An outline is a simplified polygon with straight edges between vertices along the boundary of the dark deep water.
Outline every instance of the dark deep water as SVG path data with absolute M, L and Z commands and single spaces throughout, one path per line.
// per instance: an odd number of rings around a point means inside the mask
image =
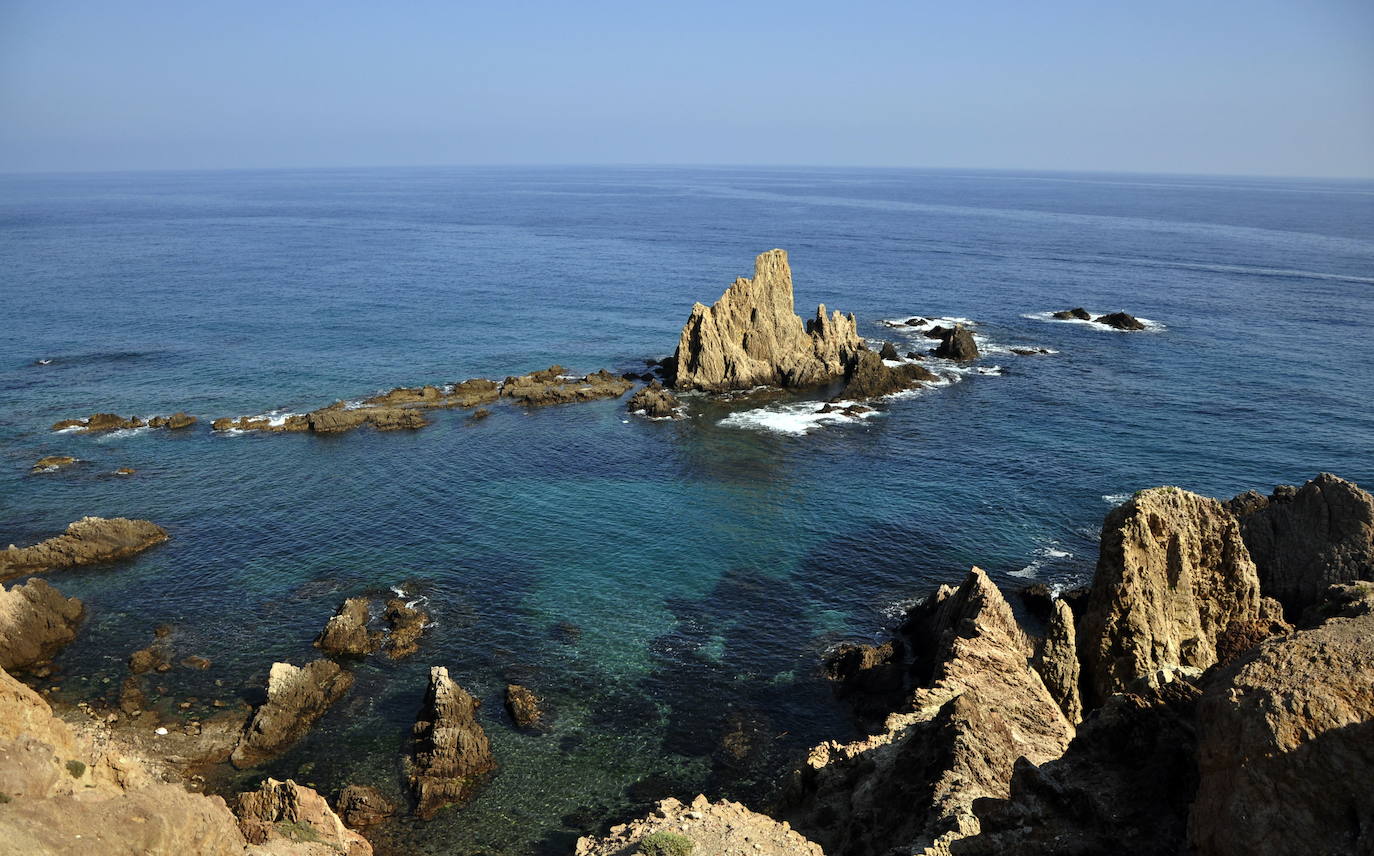
M 479 698 L 501 770 L 473 804 L 394 830 L 401 850 L 450 854 L 567 852 L 576 832 L 668 792 L 766 800 L 780 770 L 814 741 L 853 733 L 815 671 L 819 652 L 837 639 L 870 637 L 898 604 L 981 564 L 1002 584 L 1075 583 L 1091 572 L 1102 515 L 1126 493 L 1165 482 L 1216 496 L 1305 480 L 1323 469 L 1374 484 L 1374 182 L 803 169 L 456 169 L 0 176 L 0 542 L 30 544 L 84 515 L 146 517 L 166 527 L 173 540 L 129 562 L 49 576 L 90 611 L 80 638 L 60 658 L 65 699 L 111 694 L 157 623 L 174 624 L 176 653 L 210 656 L 213 668 L 166 675 L 172 693 L 230 700 L 263 683 L 271 661 L 313 659 L 311 640 L 344 596 L 396 586 L 427 597 L 437 623 L 415 658 L 395 664 L 375 657 L 356 667 L 358 682 L 308 739 L 263 771 L 334 789 L 358 781 L 400 795 L 399 760 L 432 664 L 443 664 Z M 442 411 L 419 433 L 213 436 L 208 418 L 314 407 L 392 387 L 524 372 L 558 362 L 578 371 L 636 368 L 671 351 L 693 301 L 711 302 L 770 247 L 789 249 L 803 316 L 820 302 L 858 315 L 865 336 L 895 337 L 876 321 L 922 315 L 973 319 L 991 353 L 951 385 L 887 403 L 881 415 L 854 424 L 813 426 L 786 405 L 724 407 L 695 400 L 687 422 L 628 419 L 621 400 L 529 411 L 501 406 L 482 424 Z M 149 416 L 183 409 L 203 418 L 194 430 L 86 436 L 48 432 L 51 422 L 100 410 Z M 558 711 L 552 733 L 516 734 L 500 705 L 506 680 L 528 683 Z M 1122 308 L 1158 323 L 1152 332 L 1125 334 L 1035 316 L 1079 304 L 1099 313 Z M 67 472 L 28 475 L 33 460 L 60 452 L 84 461 Z M 733 733 L 750 749 L 742 760 L 720 748 Z M 1051 347 L 1053 355 L 1015 356 L 1014 345 Z M 572 644 L 555 631 L 560 621 L 582 628 Z

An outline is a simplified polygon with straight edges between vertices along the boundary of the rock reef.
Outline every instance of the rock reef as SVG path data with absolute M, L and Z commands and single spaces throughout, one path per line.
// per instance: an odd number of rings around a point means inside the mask
M 281 661 L 272 665 L 267 686 L 267 699 L 255 709 L 230 757 L 234 766 L 240 768 L 250 767 L 276 756 L 305 734 L 313 725 L 353 683 L 353 676 L 331 660 L 316 660 L 301 668 Z
M 413 731 L 409 778 L 417 803 L 414 814 L 423 820 L 432 819 L 442 807 L 467 801 L 483 780 L 496 766 L 487 737 L 476 717 L 479 702 L 451 679 L 445 666 L 431 667 L 427 692 Z
M 145 520 L 113 518 L 86 517 L 70 524 L 64 533 L 29 547 L 22 548 L 11 545 L 0 553 L 0 581 L 24 574 L 109 561 L 132 555 L 167 540 L 168 533 L 157 525 Z
M 90 433 L 147 427 L 158 429 L 182 429 L 194 424 L 198 419 L 183 412 L 179 412 L 168 416 L 156 416 L 147 420 L 137 417 L 124 417 L 111 413 L 97 413 L 85 418 L 68 419 L 59 421 L 51 426 L 51 430 L 56 431 L 71 429 L 80 429 L 80 433 Z
M 694 389 L 715 392 L 748 389 L 763 385 L 792 388 L 822 385 L 840 377 L 864 346 L 853 316 L 827 315 L 824 305 L 818 307 L 815 318 L 806 323 L 795 313 L 792 276 L 786 252 L 775 248 L 756 257 L 753 278 L 738 278 L 714 305 L 695 304 L 681 334 L 673 360 L 672 385 L 679 389 Z

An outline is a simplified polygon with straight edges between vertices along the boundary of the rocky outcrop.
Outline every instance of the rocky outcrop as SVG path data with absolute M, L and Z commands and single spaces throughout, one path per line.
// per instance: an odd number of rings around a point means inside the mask
M 417 801 L 415 814 L 422 819 L 431 819 L 443 806 L 465 802 L 471 797 L 486 775 L 496 768 L 487 737 L 476 717 L 479 702 L 451 679 L 445 666 L 431 667 L 428 689 L 413 732 L 409 779 Z
M 858 335 L 854 316 L 843 317 L 838 311 L 828 317 L 822 304 L 814 319 L 804 324 L 794 311 L 792 276 L 786 252 L 777 248 L 757 256 L 753 279 L 738 278 L 712 307 L 696 303 L 682 331 L 674 359 L 673 386 L 679 389 L 696 389 L 715 392 L 746 389 L 764 385 L 793 388 L 822 385 L 840 376 L 865 345 Z
M 168 416 L 162 416 L 154 417 L 147 422 L 150 428 L 164 428 L 172 430 L 180 430 L 189 427 L 197 422 L 197 417 L 189 415 L 184 412 L 178 412 Z
M 905 635 L 921 647 L 916 659 L 928 669 L 928 679 L 910 695 L 902 711 L 888 717 L 881 733 L 851 744 L 826 743 L 814 748 L 787 788 L 783 816 L 834 856 L 876 856 L 899 850 L 904 853 L 944 853 L 952 842 L 979 831 L 972 801 L 985 797 L 1006 797 L 1014 763 L 1023 755 L 1038 764 L 1061 755 L 1074 730 L 1036 672 L 1030 666 L 1031 646 L 998 590 L 976 567 L 958 590 L 946 586 L 909 617 Z
M 1199 671 L 1217 662 L 1217 639 L 1234 622 L 1251 623 L 1260 617 L 1259 580 L 1234 518 L 1217 501 L 1168 486 L 1141 492 L 1108 515 L 1102 528 L 1100 553 L 1085 612 L 1078 628 L 1079 659 L 1084 673 L 1085 707 L 1092 708 L 1138 679 L 1166 670 L 1189 669 Z
M 368 424 L 380 431 L 419 429 L 429 424 L 422 413 L 414 409 L 395 407 L 385 407 L 349 409 L 342 406 L 333 406 L 308 413 L 305 418 L 306 428 L 315 433 L 340 433 Z
M 619 397 L 633 387 L 633 382 L 603 370 L 584 376 L 567 376 L 563 367 L 555 365 L 548 369 L 517 377 L 508 377 L 501 386 L 500 395 L 517 403 L 530 406 L 545 406 Z
M 251 767 L 277 755 L 305 734 L 329 708 L 353 684 L 353 676 L 331 660 L 316 660 L 301 668 L 282 662 L 273 663 L 268 680 L 266 701 L 255 709 L 230 757 L 231 762 L 238 768 Z
M 904 390 L 919 387 L 922 383 L 938 380 L 937 376 L 919 364 L 907 362 L 897 366 L 888 366 L 879 355 L 871 351 L 861 351 L 851 363 L 846 375 L 845 387 L 837 398 L 843 400 L 870 400 Z
M 1298 488 L 1280 487 L 1268 498 L 1252 491 L 1227 502 L 1227 508 L 1236 514 L 1246 546 L 1257 568 L 1263 593 L 1279 600 L 1290 619 L 1300 616 L 1303 610 L 1321 602 L 1325 589 L 1332 584 L 1374 580 L 1374 496 L 1350 482 L 1325 472 Z
M 1052 614 L 1047 625 L 1046 636 L 1037 642 L 1033 663 L 1051 696 L 1055 699 L 1068 721 L 1075 725 L 1082 720 L 1082 707 L 1079 690 L 1080 670 L 1078 661 L 1074 617 L 1069 605 L 1064 600 L 1056 599 L 1051 603 Z
M 954 328 L 943 329 L 939 344 L 934 352 L 934 356 L 959 361 L 969 361 L 978 359 L 980 354 L 972 333 L 960 324 L 956 324 Z
M 59 650 L 75 638 L 76 630 L 84 614 L 84 605 L 76 598 L 66 598 L 56 589 L 41 579 L 31 579 L 27 583 L 0 590 L 0 668 L 11 671 L 25 668 L 50 658 Z
M 640 413 L 651 418 L 682 418 L 679 411 L 680 400 L 656 380 L 638 390 L 628 401 L 627 410 L 632 413 Z
M 741 853 L 759 856 L 824 856 L 822 849 L 783 823 L 751 811 L 740 804 L 727 801 L 712 802 L 699 795 L 689 806 L 671 798 L 660 802 L 651 816 L 612 828 L 606 836 L 599 838 L 583 837 L 576 843 L 575 856 L 622 856 L 629 853 L 670 855 L 691 853 L 706 856 Z
M 900 356 L 894 344 L 888 341 L 884 341 L 879 351 L 879 355 L 883 360 L 898 361 Z
M 430 622 L 430 615 L 418 606 L 418 601 L 407 601 L 397 598 L 387 600 L 383 616 L 388 628 L 388 632 L 383 641 L 383 648 L 391 659 L 398 659 L 412 655 L 418 651 L 420 638 Z
M 196 418 L 183 412 L 179 412 L 168 416 L 156 416 L 147 420 L 137 417 L 126 418 L 110 413 L 97 413 L 85 418 L 61 420 L 53 425 L 51 430 L 57 431 L 75 428 L 81 429 L 81 433 L 93 433 L 116 430 L 149 427 L 153 428 L 180 429 L 188 427 L 196 422 Z
M 329 653 L 358 656 L 364 656 L 378 649 L 381 644 L 381 633 L 367 630 L 370 619 L 369 601 L 364 597 L 353 597 L 346 600 L 328 621 L 324 629 L 314 641 L 315 646 Z
M 1081 307 L 1071 309 L 1053 312 L 1052 317 L 1061 320 L 1092 320 L 1091 314 L 1085 309 Z
M 340 792 L 337 802 L 338 813 L 344 824 L 353 829 L 363 829 L 373 826 L 394 815 L 397 808 L 375 787 L 360 785 L 348 785 Z
M 1125 312 L 1116 312 L 1103 315 L 1093 319 L 1095 323 L 1103 324 L 1118 330 L 1136 331 L 1146 329 L 1146 325 L 1135 317 Z
M 359 834 L 349 829 L 330 808 L 324 798 L 312 789 L 298 784 L 291 780 L 281 781 L 267 777 L 257 790 L 240 794 L 237 800 L 236 812 L 240 831 L 250 844 L 268 844 L 279 841 L 294 843 L 303 841 L 323 845 L 328 852 L 352 856 L 371 856 L 373 847 Z
M 77 463 L 78 459 L 71 456 L 55 455 L 53 456 L 45 456 L 36 461 L 31 468 L 31 473 L 35 473 L 54 472 L 65 468 Z
M 543 724 L 543 713 L 540 701 L 533 691 L 521 685 L 513 684 L 507 684 L 505 698 L 505 705 L 508 712 L 517 726 L 523 729 L 539 729 Z
M 64 534 L 53 537 L 30 547 L 20 548 L 13 545 L 0 553 L 0 581 L 24 574 L 114 560 L 134 554 L 168 539 L 166 531 L 149 521 L 118 518 L 87 517 L 70 524 Z
M 1352 617 L 1333 617 L 1319 627 L 1271 640 L 1250 652 L 1211 680 L 1198 708 L 1200 782 L 1189 820 L 1189 840 L 1198 856 L 1273 856 L 1296 853 L 1358 854 L 1374 852 L 1374 801 L 1370 797 L 1370 776 L 1374 769 L 1374 612 L 1348 609 Z M 1374 599 L 1374 585 L 1365 594 Z

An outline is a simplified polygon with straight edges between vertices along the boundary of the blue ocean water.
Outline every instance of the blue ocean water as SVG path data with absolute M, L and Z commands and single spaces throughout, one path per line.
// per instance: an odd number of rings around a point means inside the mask
M 400 761 L 430 664 L 443 664 L 479 699 L 501 769 L 471 805 L 387 830 L 382 852 L 566 853 L 574 836 L 664 795 L 705 792 L 765 804 L 781 771 L 812 743 L 856 731 L 817 673 L 818 655 L 837 640 L 871 638 L 898 605 L 980 564 L 1004 585 L 1077 583 L 1091 574 L 1102 515 L 1136 488 L 1168 483 L 1216 496 L 1305 480 L 1323 469 L 1374 484 L 1374 182 L 841 169 L 473 168 L 0 176 L 0 541 L 30 544 L 86 514 L 150 518 L 171 531 L 171 541 L 127 563 L 51 574 L 51 582 L 89 605 L 82 636 L 59 657 L 64 698 L 113 697 L 129 654 L 169 622 L 177 652 L 211 657 L 212 669 L 168 673 L 168 696 L 234 700 L 262 685 L 271 662 L 317 657 L 309 642 L 344 596 L 398 587 L 426 598 L 437 623 L 414 659 L 358 664 L 356 687 L 295 750 L 236 784 L 270 773 L 332 789 L 360 781 L 400 796 Z M 394 387 L 527 372 L 557 362 L 577 371 L 636 369 L 671 352 L 693 301 L 710 302 L 765 249 L 789 249 L 801 315 L 821 303 L 858 315 L 861 334 L 909 349 L 930 341 L 878 322 L 917 315 L 973 320 L 988 355 L 949 385 L 886 403 L 877 416 L 849 424 L 811 424 L 792 404 L 689 401 L 689 420 L 657 423 L 625 415 L 623 400 L 524 411 L 500 405 L 480 424 L 443 411 L 421 432 L 217 436 L 211 418 L 305 409 Z M 149 416 L 178 410 L 202 417 L 191 431 L 52 434 L 51 422 L 100 410 Z M 506 681 L 529 684 L 557 714 L 550 734 L 517 734 L 500 708 Z M 1150 318 L 1152 330 L 1130 334 L 1045 319 L 1045 312 L 1077 306 Z M 33 460 L 60 452 L 83 460 L 69 471 L 29 475 Z M 1022 357 L 1011 346 L 1045 347 L 1055 353 Z

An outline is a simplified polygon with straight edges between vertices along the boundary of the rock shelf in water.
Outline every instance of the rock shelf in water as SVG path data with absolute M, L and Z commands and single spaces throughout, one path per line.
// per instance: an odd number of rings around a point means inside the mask
M 0 581 L 24 574 L 109 561 L 132 555 L 167 540 L 167 531 L 149 521 L 123 518 L 86 517 L 70 524 L 64 533 L 29 547 L 11 546 L 0 552 Z

